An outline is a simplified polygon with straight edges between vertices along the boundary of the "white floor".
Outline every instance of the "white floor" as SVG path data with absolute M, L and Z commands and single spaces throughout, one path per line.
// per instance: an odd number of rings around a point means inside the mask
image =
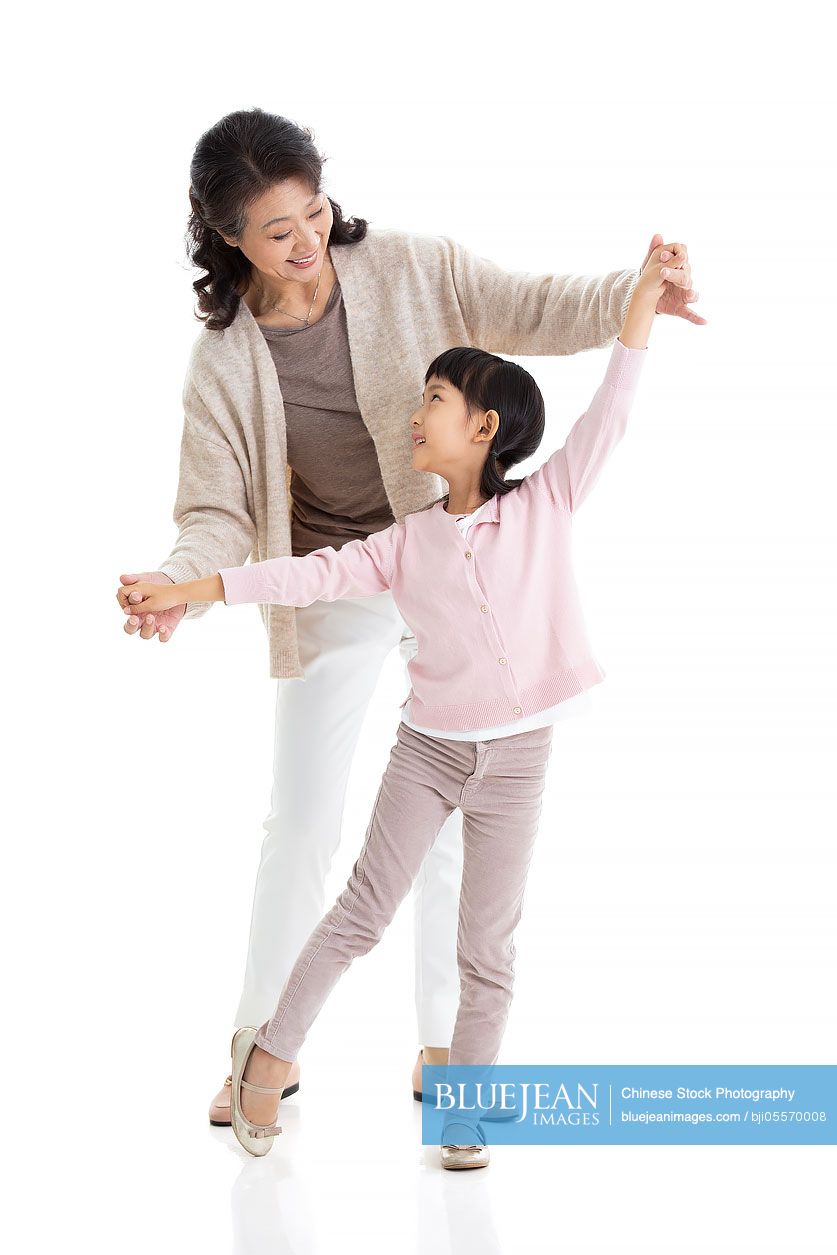
M 451 1173 L 438 1167 L 438 1149 L 421 1146 L 420 1106 L 413 1100 L 402 1068 L 348 1060 L 336 1069 L 324 1048 L 310 1053 L 300 1093 L 285 1104 L 281 1119 L 284 1131 L 266 1156 L 256 1160 L 239 1147 L 231 1131 L 209 1128 L 202 1109 L 205 1088 L 187 1081 L 173 1127 L 161 1120 L 161 1098 L 149 1089 L 146 1103 L 124 1111 L 124 1130 L 112 1142 L 94 1146 L 94 1121 L 71 1120 L 29 1164 L 43 1208 L 37 1221 L 43 1240 L 32 1249 L 60 1249 L 71 1228 L 88 1252 L 198 1252 L 202 1255 L 334 1255 L 338 1251 L 432 1255 L 524 1255 L 536 1251 L 666 1253 L 833 1253 L 834 1148 L 604 1147 L 581 1150 L 561 1147 L 495 1147 L 487 1169 Z

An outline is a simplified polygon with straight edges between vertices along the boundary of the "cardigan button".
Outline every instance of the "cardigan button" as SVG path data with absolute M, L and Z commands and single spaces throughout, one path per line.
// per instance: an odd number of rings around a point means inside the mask
M 472 555 L 471 551 L 466 551 L 464 555 L 465 559 L 469 559 L 473 556 Z
M 498 658 L 498 662 L 504 666 L 507 662 L 507 658 L 502 656 Z
M 489 607 L 487 605 L 483 604 L 480 608 L 482 612 L 488 612 Z
M 514 713 L 520 715 L 518 714 L 522 714 L 522 708 L 518 706 L 514 707 Z

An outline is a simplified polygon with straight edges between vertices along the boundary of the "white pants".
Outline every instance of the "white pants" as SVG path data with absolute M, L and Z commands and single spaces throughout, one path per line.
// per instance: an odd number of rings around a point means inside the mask
M 288 976 L 308 937 L 325 913 L 324 882 L 340 840 L 344 803 L 349 773 L 364 717 L 387 655 L 398 644 L 405 664 L 417 651 L 416 639 L 402 618 L 389 591 L 368 596 L 316 602 L 296 610 L 300 660 L 306 677 L 277 680 L 274 764 L 271 810 L 262 824 L 266 831 L 255 887 L 244 986 L 233 1026 L 260 1025 L 271 1018 Z M 415 995 L 419 1045 L 447 1047 L 452 1037 L 460 993 L 456 946 L 463 857 L 462 812 L 456 808 L 445 823 L 425 859 L 414 886 L 415 958 Z M 393 739 L 401 711 L 393 711 Z M 410 684 L 405 669 L 405 693 Z

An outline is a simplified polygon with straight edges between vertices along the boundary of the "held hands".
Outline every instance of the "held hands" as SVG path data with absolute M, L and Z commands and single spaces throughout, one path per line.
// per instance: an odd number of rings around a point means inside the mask
M 124 574 L 120 576 L 121 586 L 115 595 L 127 618 L 123 629 L 129 634 L 139 634 L 142 639 L 152 639 L 157 633 L 161 642 L 167 642 L 188 608 L 180 592 L 171 593 L 179 587 L 171 581 L 170 577 L 161 572 L 145 572 L 140 574 Z M 161 595 L 167 587 L 170 591 L 165 605 L 149 604 L 148 593 Z
M 699 293 L 691 287 L 691 271 L 686 247 L 683 243 L 664 244 L 661 234 L 654 234 L 643 264 L 637 288 L 645 277 L 648 290 L 656 290 L 655 312 L 681 317 L 697 325 L 705 325 L 707 320 L 688 307 L 699 298 Z M 649 264 L 658 266 L 652 277 L 646 275 L 646 270 Z
M 655 312 L 669 282 L 678 282 L 667 277 L 673 273 L 683 274 L 674 264 L 674 249 L 683 249 L 682 245 L 664 245 L 660 244 L 652 250 L 645 262 L 633 291 L 629 307 L 640 305 Z M 670 259 L 667 265 L 663 258 L 664 252 Z
M 624 346 L 633 349 L 645 349 L 656 313 L 667 300 L 666 291 L 672 286 L 684 295 L 691 293 L 690 282 L 690 270 L 684 245 L 678 243 L 666 245 L 661 242 L 651 249 L 636 282 L 628 304 L 619 338 Z

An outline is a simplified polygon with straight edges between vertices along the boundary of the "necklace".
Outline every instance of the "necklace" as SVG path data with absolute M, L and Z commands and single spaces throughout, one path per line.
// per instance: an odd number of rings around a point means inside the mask
M 304 319 L 296 315 L 274 302 L 268 302 L 271 309 L 284 313 L 304 323 L 304 325 L 308 325 L 318 294 L 323 267 L 321 269 L 318 275 L 314 295 L 308 313 Z M 260 308 L 260 314 L 265 311 Z

